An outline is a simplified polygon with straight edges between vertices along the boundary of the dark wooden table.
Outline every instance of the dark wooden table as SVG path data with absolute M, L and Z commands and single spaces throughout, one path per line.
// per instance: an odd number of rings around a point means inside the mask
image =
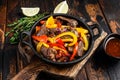
M 17 46 L 19 45 L 13 45 L 9 44 L 9 41 L 7 37 L 5 39 L 4 34 L 5 32 L 10 30 L 6 25 L 15 21 L 22 17 L 20 14 L 21 13 L 20 8 L 23 7 L 40 7 L 40 13 L 47 12 L 48 12 L 52 13 L 56 5 L 63 0 L 0 0 L 0 80 L 9 80 L 13 77 L 21 70 L 26 66 L 18 64 L 17 50 Z M 120 34 L 120 15 L 119 17 L 120 12 L 119 7 L 120 9 L 120 0 L 78 0 L 67 0 L 69 6 L 70 12 L 69 10 L 69 14 L 79 17 L 85 21 L 86 22 L 92 22 L 99 24 L 109 35 L 111 32 Z M 100 45 L 94 54 L 85 65 L 79 73 L 76 79 L 77 80 L 120 80 L 120 61 L 113 60 L 108 57 L 106 57 L 103 53 L 101 49 L 101 45 Z M 47 76 L 47 78 L 45 74 L 42 74 L 39 76 L 41 80 L 58 80 L 53 77 Z M 22 66 L 21 68 L 18 66 Z

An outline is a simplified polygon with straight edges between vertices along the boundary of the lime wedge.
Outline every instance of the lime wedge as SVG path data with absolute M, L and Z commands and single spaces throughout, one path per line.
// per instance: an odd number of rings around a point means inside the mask
M 58 4 L 54 10 L 54 13 L 67 13 L 68 11 L 68 5 L 66 1 L 62 1 L 62 2 Z
M 34 16 L 39 13 L 40 9 L 39 7 L 32 8 L 22 7 L 21 9 L 24 15 L 27 16 Z

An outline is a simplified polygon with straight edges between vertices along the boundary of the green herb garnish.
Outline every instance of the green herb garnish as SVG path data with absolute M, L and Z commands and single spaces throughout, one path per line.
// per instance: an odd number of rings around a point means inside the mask
M 35 16 L 30 17 L 26 17 L 20 18 L 20 19 L 16 21 L 11 24 L 6 25 L 11 28 L 13 28 L 8 32 L 6 32 L 5 36 L 8 36 L 10 33 L 14 34 L 10 37 L 10 42 L 11 44 L 15 44 L 19 42 L 19 37 L 21 33 L 21 32 L 26 31 L 30 31 L 31 28 L 35 22 L 39 20 L 39 19 L 44 17 L 47 13 L 42 13 L 44 14 L 38 14 Z

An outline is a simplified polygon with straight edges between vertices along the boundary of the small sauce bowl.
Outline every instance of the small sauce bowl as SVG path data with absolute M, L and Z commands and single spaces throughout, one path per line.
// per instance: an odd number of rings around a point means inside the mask
M 112 33 L 108 35 L 105 39 L 103 43 L 103 47 L 105 52 L 107 55 L 116 59 L 120 59 L 120 35 L 115 33 Z

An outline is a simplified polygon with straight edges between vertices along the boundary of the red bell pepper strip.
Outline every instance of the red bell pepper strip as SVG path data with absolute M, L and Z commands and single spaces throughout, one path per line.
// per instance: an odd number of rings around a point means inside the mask
M 51 47 L 55 46 L 59 47 L 63 49 L 65 49 L 65 47 L 63 45 L 54 43 L 49 43 L 47 44 Z
M 59 44 L 64 45 L 64 43 L 61 38 L 58 38 L 54 41 Z
M 36 26 L 36 30 L 35 28 L 36 32 L 40 31 L 41 27 L 40 26 Z
M 66 49 L 63 49 L 56 46 L 53 46 L 54 49 L 58 50 L 63 51 L 63 54 L 67 56 L 71 56 L 70 55 L 67 51 Z
M 57 27 L 60 28 L 61 28 L 62 25 L 60 21 L 55 22 L 57 23 Z
M 76 55 L 78 50 L 78 41 L 75 45 L 72 56 L 70 57 L 70 61 L 72 61 Z
M 69 54 L 64 46 L 60 44 L 52 43 L 48 43 L 49 46 L 59 50 L 63 51 L 66 56 L 70 56 L 70 54 Z
M 33 39 L 38 41 L 45 42 L 46 43 L 48 39 L 48 37 L 46 35 L 36 36 L 33 35 L 32 37 Z
M 44 24 L 46 22 L 43 20 L 39 22 L 42 24 Z

